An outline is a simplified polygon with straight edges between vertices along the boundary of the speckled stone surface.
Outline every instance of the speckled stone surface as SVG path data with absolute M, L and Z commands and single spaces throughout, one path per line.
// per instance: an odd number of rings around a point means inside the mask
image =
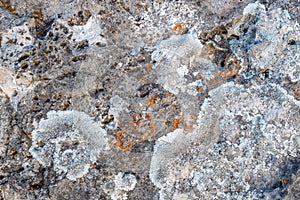
M 60 1 L 0 0 L 0 200 L 109 199 L 118 200 L 133 199 L 149 200 L 162 199 L 277 199 L 300 200 L 300 26 L 300 4 L 298 0 L 224 1 L 209 0 L 193 1 L 136 1 L 64 0 Z

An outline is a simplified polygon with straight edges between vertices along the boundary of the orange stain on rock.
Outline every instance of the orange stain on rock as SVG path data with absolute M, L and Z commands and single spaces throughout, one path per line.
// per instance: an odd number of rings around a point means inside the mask
M 156 130 L 156 128 L 154 122 L 154 117 L 149 113 L 142 114 L 140 113 L 136 113 L 132 115 L 132 119 L 130 123 L 130 132 L 136 133 L 140 135 L 141 135 L 139 140 L 141 141 L 148 140 L 155 134 Z
M 183 119 L 184 114 L 183 116 L 183 114 L 184 113 L 180 114 L 174 119 L 173 124 L 173 130 L 174 130 L 178 129 L 182 119 Z
M 131 141 L 130 140 L 129 144 L 124 147 L 123 136 L 122 136 L 125 132 L 125 130 L 120 130 L 116 132 L 116 139 L 117 141 L 116 146 L 117 146 L 121 149 L 119 150 L 125 151 L 131 149 L 133 146 L 133 142 Z
M 140 126 L 140 124 L 142 116 L 140 113 L 136 113 L 132 115 L 132 122 L 138 126 Z
M 155 107 L 156 105 L 157 107 L 156 101 L 157 103 L 157 97 L 154 93 L 150 98 L 146 99 L 146 104 L 151 108 Z
M 173 129 L 175 130 L 179 128 L 179 126 L 180 120 L 175 118 L 173 122 Z
M 180 33 L 183 32 L 184 29 L 181 23 L 177 23 L 172 29 L 176 32 Z
M 154 124 L 154 120 L 152 115 L 150 113 L 146 113 L 146 117 L 150 122 L 150 131 L 148 135 L 149 140 L 151 137 L 152 139 L 152 137 L 155 133 L 156 132 L 156 128 Z
M 131 140 L 130 142 L 127 146 L 123 147 L 120 147 L 121 150 L 124 151 L 130 150 L 133 146 L 133 142 Z
M 203 88 L 199 87 L 196 88 L 196 89 L 198 93 L 201 93 L 203 90 Z

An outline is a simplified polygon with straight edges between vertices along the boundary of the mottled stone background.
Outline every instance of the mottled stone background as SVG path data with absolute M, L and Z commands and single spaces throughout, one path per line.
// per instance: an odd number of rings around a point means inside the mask
M 0 0 L 0 200 L 47 199 L 146 199 L 295 199 L 300 199 L 300 0 L 225 0 L 173 1 L 147 0 L 143 1 L 57 0 L 48 1 L 32 0 Z

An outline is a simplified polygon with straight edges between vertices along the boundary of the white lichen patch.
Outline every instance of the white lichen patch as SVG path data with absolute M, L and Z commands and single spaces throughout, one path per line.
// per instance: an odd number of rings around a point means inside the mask
M 196 96 L 200 93 L 197 91 L 197 88 L 199 88 L 203 87 L 203 84 L 201 80 L 197 80 L 193 82 L 188 84 L 187 87 L 187 93 L 190 95 Z
M 180 93 L 185 93 L 188 82 L 185 77 L 189 72 L 194 73 L 194 69 L 199 67 L 201 63 L 210 62 L 204 59 L 201 55 L 203 46 L 200 42 L 195 35 L 189 34 L 185 34 L 183 35 L 174 35 L 167 39 L 160 42 L 155 48 L 151 56 L 152 60 L 156 62 L 154 66 L 155 71 L 157 75 L 157 82 L 163 86 L 167 90 L 172 93 L 176 95 Z M 211 72 L 208 68 L 212 65 L 212 64 L 206 66 L 207 73 Z
M 280 8 L 274 9 L 267 11 L 264 5 L 258 2 L 252 3 L 245 7 L 242 18 L 238 22 L 233 25 L 233 34 L 241 36 L 239 41 L 242 41 L 237 49 L 232 51 L 240 58 L 238 59 L 243 60 L 247 57 L 249 57 L 251 67 L 259 71 L 271 70 L 275 72 L 274 74 L 282 76 L 275 78 L 280 78 L 284 75 L 288 76 L 291 81 L 295 83 L 299 81 L 299 73 L 300 68 L 299 61 L 299 43 L 300 35 L 299 37 L 300 27 L 299 22 L 291 19 L 288 11 Z M 247 30 L 253 30 L 245 34 L 242 31 L 244 26 L 249 26 Z M 249 18 L 254 19 L 255 23 L 247 21 Z M 253 40 L 249 46 L 249 39 Z M 250 51 L 246 50 L 250 46 Z M 248 52 L 245 54 L 240 52 Z M 242 46 L 246 47 L 244 50 Z
M 265 6 L 257 1 L 258 2 L 248 4 L 244 9 L 243 11 L 243 15 L 252 14 L 250 15 L 255 15 L 259 12 L 265 12 Z
M 167 171 L 171 167 L 171 163 L 175 160 L 179 153 L 184 152 L 188 144 L 188 140 L 183 130 L 181 129 L 177 129 L 173 132 L 169 134 L 158 139 L 154 147 L 154 152 L 151 163 L 150 168 L 150 176 L 151 180 L 157 187 L 162 188 L 166 180 L 165 179 L 168 175 Z
M 215 75 L 217 67 L 209 58 L 207 52 L 203 50 L 203 46 L 196 35 L 188 33 L 181 35 L 174 35 L 162 41 L 154 47 L 156 48 L 152 53 L 151 57 L 154 62 L 153 68 L 154 73 L 153 73 L 156 78 L 156 83 L 160 84 L 164 89 L 177 96 L 177 101 L 181 106 L 181 111 L 184 116 L 182 121 L 185 126 L 191 126 L 199 111 L 198 98 L 203 88 L 207 88 L 207 83 L 200 81 L 199 76 L 206 80 L 211 80 Z
M 263 14 L 260 14 L 260 19 L 256 25 L 256 35 L 255 40 L 258 43 L 251 48 L 253 56 L 253 63 L 257 68 L 261 69 L 265 69 L 273 65 L 277 60 L 281 58 L 282 52 L 286 47 L 288 43 L 287 37 L 292 37 L 287 34 L 298 34 L 300 30 L 299 28 L 299 24 L 290 20 L 290 16 L 286 10 L 277 9 L 272 11 L 267 15 Z
M 137 182 L 136 177 L 132 174 L 128 173 L 124 173 L 120 172 L 115 176 L 114 184 L 115 182 L 115 189 L 120 190 L 126 191 L 130 191 L 134 189 Z
M 115 177 L 114 181 L 107 182 L 104 187 L 104 190 L 106 193 L 111 195 L 111 199 L 114 200 L 126 200 L 128 199 L 127 194 L 126 192 L 134 190 L 137 181 L 136 177 L 132 174 L 129 173 L 119 172 Z
M 28 24 L 22 24 L 24 25 L 14 27 L 11 29 L 7 30 L 7 32 L 3 33 L 2 38 L 1 45 L 1 51 L 6 55 L 12 54 L 17 55 L 24 50 L 24 49 L 29 48 L 34 44 L 34 38 L 30 33 L 28 26 Z
M 178 129 L 161 138 L 156 142 L 150 168 L 150 177 L 153 183 L 161 189 L 161 199 L 174 199 L 179 194 L 193 196 L 202 199 L 218 198 L 222 199 L 235 198 L 256 198 L 260 195 L 267 195 L 265 188 L 272 187 L 276 181 L 280 181 L 283 177 L 279 172 L 283 166 L 289 167 L 289 161 L 299 157 L 300 139 L 300 104 L 281 87 L 274 84 L 269 84 L 247 88 L 232 83 L 228 83 L 209 92 L 210 97 L 205 100 L 198 118 L 198 126 L 191 133 Z M 197 189 L 199 193 L 193 193 Z
M 116 95 L 110 99 L 110 103 L 111 107 L 110 106 L 109 115 L 115 116 L 114 117 L 114 123 L 112 127 L 111 128 L 117 127 L 118 125 L 118 120 L 120 117 L 122 112 L 129 112 L 129 110 L 127 108 L 129 104 L 123 99 L 120 96 Z
M 38 127 L 32 132 L 32 145 L 29 151 L 37 161 L 45 167 L 53 166 L 57 173 L 66 173 L 67 178 L 71 180 L 75 180 L 87 174 L 90 164 L 96 162 L 99 153 L 104 150 L 108 150 L 109 147 L 105 137 L 106 131 L 100 128 L 98 124 L 91 119 L 87 114 L 77 111 L 51 111 L 47 113 L 47 119 L 42 119 L 39 123 Z
M 85 40 L 86 40 L 92 45 L 98 43 L 102 44 L 106 44 L 107 43 L 106 39 L 100 34 L 104 31 L 103 30 L 101 26 L 100 20 L 98 16 L 91 16 L 85 25 L 79 26 L 68 26 L 73 33 L 71 40 L 74 41 L 79 42 Z M 64 24 L 65 24 L 67 25 L 68 24 L 64 22 Z

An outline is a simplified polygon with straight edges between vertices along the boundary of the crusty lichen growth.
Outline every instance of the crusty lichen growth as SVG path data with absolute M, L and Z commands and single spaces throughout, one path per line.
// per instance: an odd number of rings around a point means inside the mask
M 299 133 L 300 103 L 291 96 L 281 87 L 275 84 L 268 84 L 260 86 L 253 86 L 249 88 L 231 83 L 227 83 L 209 92 L 210 97 L 205 100 L 198 118 L 198 126 L 191 132 L 185 132 L 181 129 L 177 129 L 173 132 L 159 139 L 156 143 L 150 169 L 150 177 L 153 183 L 161 189 L 161 197 L 166 196 L 171 199 L 179 193 L 188 194 L 191 199 L 195 194 L 198 198 L 209 199 L 213 197 L 224 198 L 256 198 L 260 195 L 269 195 L 267 188 L 272 186 L 278 182 L 284 183 L 292 177 L 292 173 L 280 172 L 280 169 L 286 165 L 294 165 L 291 161 L 299 157 L 300 137 Z M 216 195 L 215 187 L 220 191 Z M 193 191 L 200 191 L 197 196 Z M 174 192 L 173 187 L 178 188 Z M 271 160 L 275 156 L 276 160 Z M 272 165 L 267 163 L 272 161 Z
M 67 178 L 71 180 L 76 180 L 76 179 L 84 176 L 88 171 L 90 164 L 96 162 L 97 156 L 102 150 L 108 150 L 109 147 L 105 137 L 106 131 L 100 128 L 98 124 L 91 119 L 87 114 L 77 111 L 51 111 L 47 113 L 47 119 L 42 119 L 36 129 L 32 133 L 32 145 L 29 151 L 37 161 L 45 167 L 53 166 L 58 173 L 66 173 Z
M 106 193 L 111 195 L 111 199 L 114 200 L 127 200 L 127 192 L 130 191 L 134 190 L 135 187 L 137 183 L 137 179 L 136 179 L 135 175 L 134 175 L 130 173 L 119 172 L 115 177 L 114 181 L 110 181 L 105 184 L 104 186 L 104 190 Z

